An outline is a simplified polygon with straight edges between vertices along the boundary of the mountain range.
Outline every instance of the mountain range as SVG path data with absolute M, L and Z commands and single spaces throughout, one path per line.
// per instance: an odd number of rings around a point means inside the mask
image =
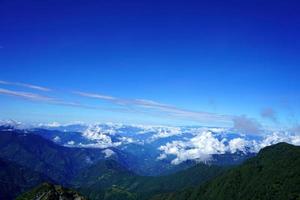
M 2 126 L 2 130 L 11 131 L 9 130 L 22 131 L 28 135 L 38 135 L 60 146 L 87 149 L 101 149 L 104 157 L 117 156 L 124 161 L 123 164 L 130 170 L 140 175 L 153 176 L 170 174 L 192 166 L 199 162 L 203 162 L 208 164 L 225 165 L 239 164 L 244 160 L 256 154 L 256 150 L 254 150 L 253 141 L 246 141 L 246 138 L 256 138 L 253 136 L 241 136 L 240 134 L 232 133 L 228 130 L 221 128 L 195 127 L 180 127 L 158 126 L 127 125 L 117 124 L 98 124 L 88 125 L 79 123 L 79 124 L 60 125 L 55 123 L 53 124 L 24 127 L 19 123 L 11 122 Z M 210 144 L 211 148 L 202 148 L 206 144 Z
M 20 182 L 18 186 L 22 189 L 14 189 L 13 186 L 11 190 L 0 192 L 13 196 L 25 190 L 31 186 L 47 181 L 60 184 L 64 186 L 70 186 L 86 192 L 88 188 L 96 188 L 100 185 L 104 189 L 110 189 L 114 185 L 119 185 L 133 192 L 148 190 L 146 185 L 153 185 L 153 191 L 162 189 L 155 183 L 165 179 L 165 188 L 168 188 L 168 179 L 172 180 L 174 175 L 163 176 L 162 178 L 137 175 L 137 174 L 127 168 L 130 163 L 127 162 L 127 157 L 121 152 L 114 149 L 114 154 L 109 157 L 103 151 L 107 150 L 95 148 L 74 148 L 61 146 L 40 136 L 19 130 L 2 130 L 0 133 L 0 158 L 9 160 L 9 167 L 1 167 L 1 172 L 3 169 L 3 174 L 8 175 L 6 168 L 13 168 L 13 163 L 18 163 L 19 168 L 15 170 L 16 175 L 20 171 L 22 167 L 28 169 L 27 173 L 32 173 L 36 176 L 28 176 L 27 182 L 33 184 L 28 187 Z M 194 176 L 194 178 L 188 181 L 199 183 L 212 177 L 217 175 L 222 168 L 220 167 L 211 167 L 203 164 L 194 166 L 200 166 L 207 171 L 201 171 L 198 176 Z M 187 172 L 183 171 L 178 173 L 191 173 L 194 169 L 192 166 Z M 30 180 L 38 175 L 38 179 L 34 182 Z M 174 188 L 180 188 L 183 184 L 180 185 Z M 205 172 L 213 171 L 213 173 L 205 173 Z M 171 191 L 166 189 L 166 191 Z
M 291 143 L 296 143 L 296 135 L 287 135 L 279 139 L 261 138 L 257 136 L 243 136 L 222 128 L 192 127 L 147 127 L 109 124 L 88 126 L 81 124 L 62 126 L 49 126 L 41 125 L 33 127 L 22 127 L 18 124 L 9 124 L 0 125 L 0 199 L 15 199 L 18 195 L 27 192 L 18 199 L 45 199 L 58 198 L 67 199 L 84 198 L 101 200 L 120 199 L 125 200 L 214 199 L 299 199 L 299 192 L 298 187 L 300 174 L 299 147 L 284 143 L 273 144 L 277 141 L 286 140 Z M 257 153 L 254 146 L 262 148 Z M 265 147 L 261 144 L 272 144 Z

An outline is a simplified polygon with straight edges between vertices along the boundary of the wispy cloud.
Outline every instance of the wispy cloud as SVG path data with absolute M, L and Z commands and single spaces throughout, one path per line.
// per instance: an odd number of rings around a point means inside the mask
M 170 117 L 191 120 L 199 122 L 215 122 L 232 123 L 232 116 L 206 112 L 199 111 L 195 111 L 179 108 L 175 106 L 158 102 L 152 100 L 142 99 L 125 99 L 107 95 L 102 94 L 82 92 L 77 91 L 72 93 L 85 97 L 93 98 L 109 102 L 113 104 L 124 106 L 128 108 L 134 109 L 141 108 L 145 109 L 158 111 L 162 114 L 168 115 Z M 143 112 L 145 111 L 140 111 Z
M 30 84 L 17 82 L 11 82 L 0 80 L 0 84 L 5 85 L 9 85 L 23 87 L 32 89 L 42 91 L 47 92 L 51 91 L 51 89 L 44 87 Z
M 92 93 L 83 92 L 79 91 L 76 91 L 72 93 L 85 97 L 93 98 L 106 101 L 120 105 L 132 105 L 144 107 L 170 107 L 170 106 L 156 102 L 151 100 L 141 99 L 125 99 L 102 94 Z
M 211 124 L 215 125 L 220 124 L 229 126 L 234 124 L 235 128 L 248 132 L 260 132 L 259 127 L 255 122 L 244 117 L 238 117 L 234 116 L 208 112 L 191 110 L 182 108 L 176 106 L 155 101 L 147 99 L 133 99 L 121 98 L 109 95 L 79 91 L 74 91 L 72 93 L 82 97 L 97 99 L 108 102 L 113 106 L 109 107 L 104 107 L 70 101 L 65 101 L 65 100 L 40 94 L 21 91 L 12 90 L 0 88 L 0 94 L 24 99 L 33 101 L 65 106 L 78 107 L 86 109 L 102 110 L 107 111 L 123 113 L 132 113 L 171 119 L 178 120 L 199 122 L 205 124 Z M 26 83 L 12 82 L 4 81 L 0 80 L 0 84 L 9 85 L 20 86 L 41 91 L 51 91 L 51 89 Z
M 2 88 L 0 88 L 0 95 L 11 96 L 13 97 L 27 100 L 37 102 L 50 104 L 57 105 L 72 107 L 76 107 L 80 108 L 96 110 L 96 109 L 114 112 L 134 112 L 127 109 L 121 108 L 111 108 L 82 104 L 77 102 L 67 101 L 61 99 L 38 94 L 34 93 L 26 92 L 22 91 L 10 90 Z
M 69 102 L 61 100 L 56 98 L 50 97 L 43 95 L 21 91 L 10 90 L 6 89 L 0 88 L 0 94 L 2 95 L 11 96 L 28 100 L 32 101 L 48 103 L 53 104 L 78 107 L 94 108 L 95 107 L 87 106 L 77 103 L 73 102 Z
M 107 100 L 112 101 L 116 99 L 114 97 L 100 94 L 89 93 L 76 91 L 72 93 L 77 94 L 81 96 L 93 98 L 104 100 Z
M 17 91 L 11 90 L 0 88 L 0 94 L 5 95 L 17 97 L 26 99 L 36 101 L 45 101 L 49 102 L 50 101 L 54 101 L 56 100 L 50 97 L 45 96 L 33 93 L 25 92 L 21 91 Z

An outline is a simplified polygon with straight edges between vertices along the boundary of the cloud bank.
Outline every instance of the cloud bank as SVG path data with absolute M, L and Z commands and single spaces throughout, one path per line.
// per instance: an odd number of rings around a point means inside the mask
M 203 131 L 194 137 L 190 139 L 173 141 L 159 147 L 159 150 L 162 152 L 158 158 L 159 159 L 165 159 L 169 156 L 176 157 L 170 162 L 176 165 L 188 160 L 195 160 L 201 162 L 206 162 L 211 160 L 213 154 L 235 153 L 240 152 L 245 153 L 254 153 L 258 152 L 261 148 L 282 142 L 289 143 L 295 145 L 300 145 L 300 135 L 294 133 L 286 132 L 275 132 L 268 134 L 260 139 L 251 139 L 241 136 L 237 136 L 232 139 L 228 139 L 225 134 L 225 137 L 220 137 L 220 135 L 209 131 Z
M 51 123 L 47 125 L 42 125 L 43 128 L 53 130 L 64 130 L 64 135 L 57 135 L 52 138 L 54 142 L 61 142 L 66 132 L 74 132 L 74 126 L 80 136 L 81 140 L 76 139 L 78 135 L 74 138 L 68 138 L 64 145 L 76 147 L 85 147 L 106 149 L 109 148 L 115 148 L 123 150 L 132 144 L 136 147 L 136 151 L 148 147 L 158 155 L 156 158 L 160 160 L 166 159 L 175 165 L 179 164 L 188 160 L 194 160 L 200 162 L 210 162 L 214 155 L 229 153 L 232 154 L 238 153 L 239 154 L 257 153 L 260 149 L 280 142 L 284 142 L 296 145 L 300 145 L 300 135 L 297 129 L 286 131 L 266 131 L 261 135 L 249 135 L 238 132 L 233 132 L 231 128 L 189 127 L 160 126 L 142 125 L 130 125 L 109 123 L 101 124 L 69 124 L 63 125 L 55 123 Z M 0 125 L 9 123 L 15 127 L 20 127 L 21 122 L 10 122 L 0 121 Z M 112 152 L 106 152 L 108 156 Z

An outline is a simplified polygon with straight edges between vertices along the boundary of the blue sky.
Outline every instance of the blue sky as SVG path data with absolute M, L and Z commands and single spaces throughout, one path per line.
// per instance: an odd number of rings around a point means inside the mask
M 300 115 L 300 95 L 299 91 L 300 63 L 300 5 L 295 1 L 137 1 L 74 1 L 67 0 L 53 1 L 25 1 L 3 0 L 0 4 L 0 119 L 14 119 L 29 122 L 69 121 L 142 123 L 186 125 L 232 126 L 239 117 L 268 126 L 279 128 L 297 126 Z M 31 85 L 43 87 L 37 88 Z

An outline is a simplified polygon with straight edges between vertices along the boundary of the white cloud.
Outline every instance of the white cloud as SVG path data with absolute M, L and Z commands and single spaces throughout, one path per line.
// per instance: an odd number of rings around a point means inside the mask
M 87 138 L 91 140 L 101 140 L 107 142 L 111 142 L 111 138 L 107 135 L 102 132 L 102 128 L 98 126 L 91 126 L 85 130 L 82 135 Z
M 21 129 L 25 126 L 27 126 L 21 122 L 20 122 L 13 120 L 0 120 L 0 126 L 11 126 L 15 128 L 19 128 Z
M 83 132 L 83 136 L 89 139 L 94 140 L 101 140 L 105 138 L 105 136 L 109 135 L 113 135 L 116 134 L 117 130 L 112 126 L 103 126 L 100 124 L 92 124 L 94 125 L 89 125 L 87 129 Z
M 106 149 L 101 152 L 105 155 L 105 158 L 108 158 L 114 155 L 116 153 L 110 149 Z
M 55 136 L 53 139 L 54 142 L 60 142 L 61 140 L 62 139 L 58 136 Z
M 202 161 L 204 162 L 210 159 L 212 154 L 221 154 L 225 153 L 226 149 L 225 144 L 224 146 L 224 141 L 220 141 L 211 134 L 213 133 L 209 131 L 205 131 L 200 134 L 187 141 L 174 141 L 165 145 L 164 145 L 159 148 L 162 152 L 162 153 L 159 157 L 160 159 L 165 158 L 169 155 L 174 155 L 176 158 L 172 160 L 172 164 L 178 164 L 187 160 L 193 160 Z
M 59 127 L 62 125 L 60 123 L 56 122 L 51 122 L 53 123 L 43 124 L 44 125 L 40 124 L 41 126 L 45 126 L 53 128 L 55 127 Z
M 96 143 L 86 144 L 81 144 L 81 146 L 91 147 L 100 148 L 106 148 L 110 147 L 117 146 L 121 145 L 121 142 L 113 142 L 111 138 L 111 135 L 114 135 L 116 131 L 117 130 L 112 129 L 111 127 L 106 129 L 103 127 L 99 125 L 90 125 L 82 134 L 82 136 L 86 138 L 95 142 Z
M 247 139 L 246 136 L 242 137 L 237 135 L 234 139 L 227 139 L 227 134 L 223 133 L 212 133 L 211 131 L 203 129 L 198 129 L 198 131 L 203 131 L 197 134 L 195 132 L 193 133 L 194 137 L 180 140 L 173 141 L 159 147 L 161 153 L 157 159 L 165 159 L 169 156 L 176 156 L 171 162 L 173 164 L 178 164 L 187 160 L 194 160 L 204 162 L 211 160 L 211 155 L 215 154 L 234 153 L 238 152 L 249 153 L 256 153 L 262 148 L 279 143 L 280 142 L 284 142 L 295 145 L 300 145 L 300 135 L 296 134 L 292 132 L 273 132 L 264 136 L 260 139 Z
M 159 127 L 154 130 L 154 135 L 152 137 L 153 141 L 154 140 L 162 138 L 165 138 L 177 135 L 181 135 L 182 133 L 181 129 L 178 127 Z
M 123 137 L 125 136 L 118 138 L 122 143 L 123 144 L 137 143 L 141 143 L 140 142 L 134 139 L 129 137 Z
M 279 143 L 280 142 L 284 142 L 289 143 L 295 145 L 300 145 L 300 135 L 297 135 L 286 132 L 273 132 L 272 134 L 265 136 L 265 137 L 261 142 L 259 146 L 259 148 L 261 148 L 275 144 Z
M 246 153 L 246 148 L 248 147 L 249 143 L 248 141 L 242 138 L 235 138 L 229 141 L 229 145 L 228 146 L 231 153 L 236 153 L 237 151 L 241 151 L 245 153 Z
M 72 141 L 68 141 L 67 144 L 68 145 L 72 146 L 75 145 L 75 142 L 71 140 Z

